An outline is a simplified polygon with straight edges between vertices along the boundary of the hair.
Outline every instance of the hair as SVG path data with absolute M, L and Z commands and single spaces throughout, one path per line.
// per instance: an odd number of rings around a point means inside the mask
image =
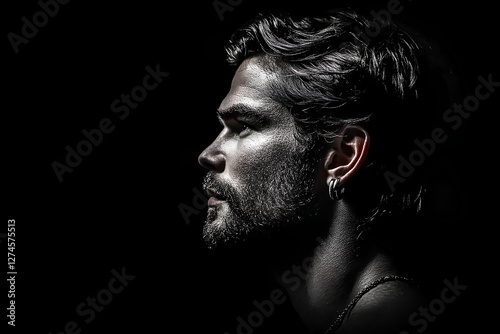
M 384 177 L 384 171 L 398 163 L 397 157 L 410 151 L 416 137 L 423 134 L 428 136 L 433 114 L 449 102 L 442 91 L 436 90 L 442 80 L 434 77 L 435 69 L 427 68 L 429 48 L 422 37 L 386 19 L 370 17 L 350 9 L 339 9 L 319 15 L 302 17 L 283 13 L 261 14 L 235 32 L 226 46 L 227 59 L 230 65 L 239 65 L 247 58 L 256 57 L 262 67 L 277 78 L 269 82 L 268 92 L 272 98 L 287 109 L 293 116 L 301 141 L 307 144 L 318 159 L 326 151 L 341 127 L 347 124 L 357 124 L 363 126 L 370 135 L 370 150 L 363 167 L 346 186 L 345 197 L 365 206 L 369 203 L 368 213 L 359 224 L 360 234 L 367 232 L 375 223 L 410 212 L 415 213 L 420 209 L 423 190 L 421 182 L 408 179 L 395 190 L 389 188 Z

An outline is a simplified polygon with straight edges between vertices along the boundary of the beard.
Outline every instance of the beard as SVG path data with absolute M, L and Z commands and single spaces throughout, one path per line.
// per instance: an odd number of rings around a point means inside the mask
M 203 181 L 204 189 L 211 188 L 224 199 L 223 203 L 215 206 L 209 207 L 203 231 L 203 239 L 210 249 L 233 247 L 252 246 L 258 245 L 259 250 L 271 244 L 275 247 L 281 247 L 291 239 L 305 237 L 304 232 L 312 232 L 314 224 L 307 224 L 319 213 L 319 203 L 315 189 L 316 164 L 301 151 L 297 152 L 280 152 L 266 155 L 268 159 L 260 159 L 256 163 L 249 162 L 241 167 L 241 174 L 245 176 L 235 184 L 230 184 L 221 180 L 216 172 L 212 171 L 208 172 Z

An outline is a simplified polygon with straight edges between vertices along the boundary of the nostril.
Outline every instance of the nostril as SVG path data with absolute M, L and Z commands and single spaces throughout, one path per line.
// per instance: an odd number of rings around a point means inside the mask
M 199 164 L 203 167 L 207 169 L 212 171 L 221 172 L 224 170 L 225 160 L 224 156 L 220 153 L 214 152 L 209 147 L 206 149 L 199 155 L 198 160 Z
M 210 166 L 210 165 L 206 156 L 205 151 L 198 156 L 198 163 L 203 167 L 209 169 L 213 169 Z

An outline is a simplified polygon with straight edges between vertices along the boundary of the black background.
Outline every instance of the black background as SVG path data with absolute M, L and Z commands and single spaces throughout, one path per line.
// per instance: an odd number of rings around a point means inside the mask
M 217 257 L 207 251 L 202 243 L 200 231 L 204 218 L 204 210 L 189 217 L 188 223 L 181 214 L 178 205 L 193 206 L 193 188 L 199 189 L 204 170 L 197 164 L 197 156 L 220 131 L 213 113 L 228 90 L 233 70 L 225 65 L 222 47 L 234 29 L 256 14 L 272 8 L 304 11 L 314 8 L 334 8 L 349 1 L 243 1 L 220 20 L 210 0 L 177 2 L 153 1 L 106 2 L 74 0 L 59 7 L 59 12 L 16 54 L 6 36 L 10 32 L 20 34 L 23 15 L 30 19 L 40 8 L 35 0 L 3 4 L 3 56 L 2 141 L 3 191 L 1 233 L 6 231 L 7 219 L 16 219 L 17 305 L 16 332 L 60 333 L 68 321 L 78 322 L 82 333 L 130 332 L 236 333 L 236 316 L 246 317 L 253 309 L 252 301 L 266 299 L 275 287 L 259 270 L 234 257 Z M 498 108 L 498 95 L 496 91 L 436 153 L 435 210 L 429 218 L 435 221 L 438 238 L 435 254 L 443 259 L 435 280 L 458 278 L 469 287 L 432 326 L 446 332 L 485 325 L 491 319 L 489 303 L 498 283 L 494 273 L 494 242 L 496 218 L 488 212 L 496 198 L 496 167 L 494 125 Z M 440 2 L 400 1 L 405 10 L 399 15 L 418 22 L 450 51 L 468 85 L 463 96 L 473 93 L 479 75 L 500 80 L 497 68 L 498 20 L 494 6 L 484 1 Z M 74 148 L 83 139 L 82 130 L 96 128 L 102 118 L 110 118 L 116 128 L 60 183 L 50 165 L 55 161 L 64 162 L 67 144 Z M 110 108 L 111 102 L 142 82 L 147 66 L 157 66 L 170 75 L 125 119 L 120 121 Z M 75 312 L 78 305 L 108 286 L 112 269 L 120 271 L 136 277 L 88 324 Z M 280 306 L 254 333 L 290 332 L 296 325 L 286 305 Z M 386 8 L 387 1 L 365 1 L 369 7 L 378 10 Z M 6 306 L 7 286 L 0 293 Z

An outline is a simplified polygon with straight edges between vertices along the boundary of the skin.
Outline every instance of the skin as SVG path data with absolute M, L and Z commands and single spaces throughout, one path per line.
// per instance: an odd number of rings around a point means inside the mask
M 265 114 L 269 124 L 258 126 L 249 122 L 244 118 L 234 115 L 219 117 L 224 128 L 210 146 L 202 152 L 199 158 L 199 163 L 204 167 L 217 173 L 219 180 L 237 187 L 245 183 L 245 175 L 249 168 L 248 164 L 267 160 L 270 155 L 288 149 L 293 138 L 293 121 L 291 116 L 278 112 L 279 106 L 264 94 L 262 87 L 269 79 L 268 75 L 249 62 L 245 62 L 236 72 L 229 92 L 217 110 L 227 110 L 236 105 L 243 105 L 254 109 L 271 111 Z M 229 208 L 226 203 L 220 203 L 220 216 Z M 246 124 L 252 127 L 250 130 Z
M 316 166 L 314 189 L 320 209 L 312 223 L 328 227 L 324 236 L 291 256 L 277 260 L 272 265 L 275 277 L 287 292 L 295 309 L 311 333 L 324 333 L 344 308 L 364 286 L 383 276 L 400 274 L 389 256 L 375 247 L 364 252 L 362 256 L 357 256 L 354 243 L 357 233 L 355 227 L 359 217 L 346 200 L 332 201 L 328 196 L 328 185 L 331 180 L 340 177 L 342 186 L 348 186 L 348 181 L 356 174 L 363 162 L 369 149 L 369 135 L 362 127 L 350 125 L 341 129 L 339 138 L 332 143 L 330 149 Z M 224 128 L 214 142 L 202 152 L 199 158 L 200 164 L 217 175 L 218 179 L 238 187 L 248 181 L 245 172 L 251 162 L 266 160 L 271 163 L 269 152 L 282 152 L 284 148 L 296 145 L 293 117 L 267 96 L 265 88 L 269 81 L 280 79 L 265 72 L 255 57 L 244 61 L 235 73 L 230 90 L 220 105 L 219 110 L 227 110 L 236 105 L 243 105 L 267 111 L 270 121 L 268 126 L 255 130 L 246 130 L 237 117 L 224 119 Z M 407 324 L 409 315 L 416 310 L 422 301 L 417 290 L 402 282 L 388 282 L 372 290 L 360 299 L 350 316 L 336 333 L 354 333 L 367 331 L 367 323 L 370 333 L 388 333 L 398 329 L 394 326 Z M 283 275 L 292 265 L 301 263 L 305 257 L 311 257 L 309 269 L 298 287 L 286 283 Z M 224 229 L 224 217 L 231 209 L 225 201 L 212 197 L 208 204 L 217 208 L 217 215 L 211 223 Z

